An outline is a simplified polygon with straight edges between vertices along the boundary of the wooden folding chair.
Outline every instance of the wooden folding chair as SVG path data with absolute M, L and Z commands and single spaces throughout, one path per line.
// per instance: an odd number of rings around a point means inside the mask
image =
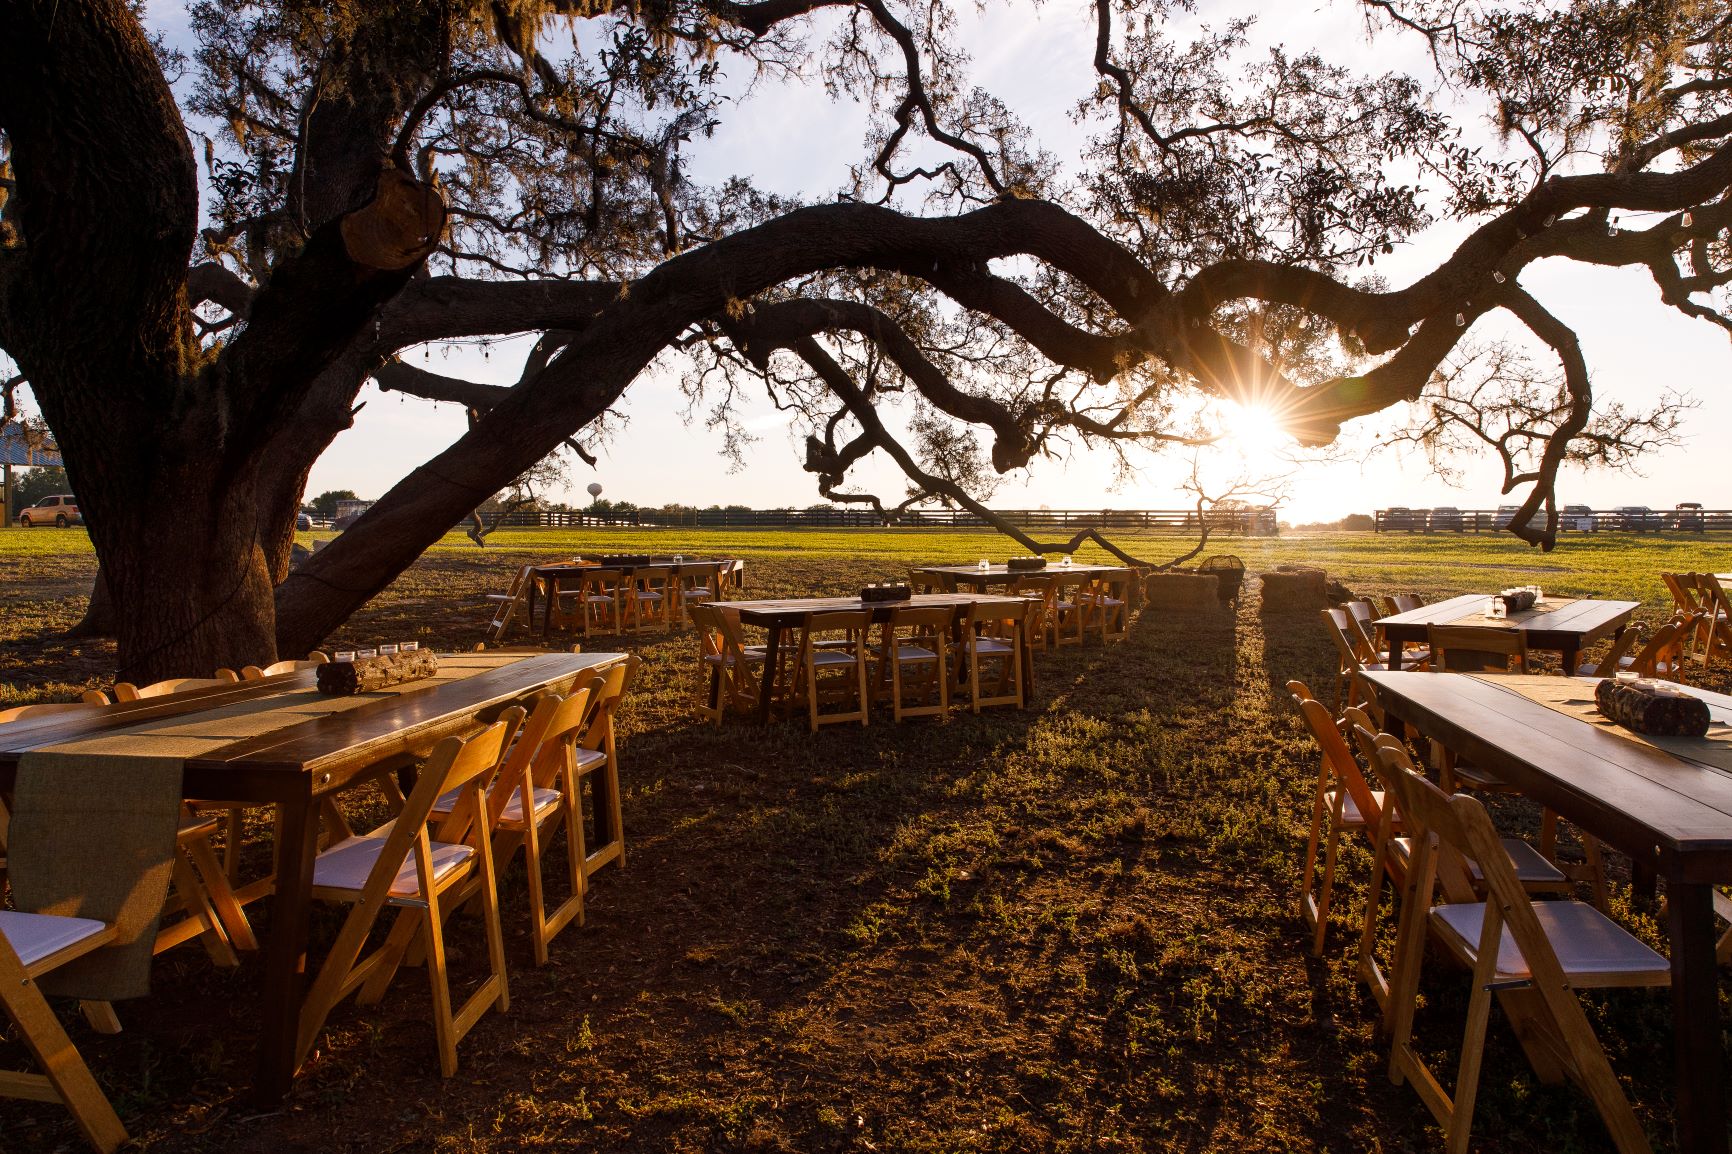
M 949 633 L 955 614 L 950 607 L 901 608 L 892 610 L 884 634 L 885 642 L 881 657 L 889 665 L 893 718 L 897 723 L 908 717 L 927 716 L 945 717 L 950 709 Z M 912 683 L 922 697 L 936 697 L 936 702 L 911 706 L 904 704 L 909 678 L 904 675 L 907 670 L 919 671 Z
M 1324 949 L 1342 834 L 1363 833 L 1369 841 L 1374 839 L 1384 802 L 1383 795 L 1370 789 L 1331 712 L 1312 696 L 1308 686 L 1296 679 L 1286 685 L 1319 749 L 1321 759 L 1313 799 L 1313 813 L 1301 883 L 1300 912 L 1312 935 L 1312 954 L 1320 956 Z M 1321 883 L 1315 898 L 1312 891 L 1321 846 L 1323 855 Z
M 245 681 L 258 680 L 271 676 L 315 668 L 329 662 L 328 656 L 322 652 L 314 650 L 304 659 L 283 659 L 262 668 L 255 665 L 247 665 L 241 672 L 241 679 Z
M 968 605 L 964 613 L 963 636 L 969 684 L 971 712 L 978 714 L 984 706 L 1010 705 L 1020 709 L 1026 704 L 1022 670 L 1027 631 L 1038 610 L 1033 604 L 1007 605 L 976 602 Z M 988 662 L 997 662 L 999 667 L 996 683 L 988 682 L 991 691 L 983 690 L 983 672 Z
M 561 624 L 567 621 L 564 603 L 568 600 L 573 602 L 586 641 L 594 632 L 619 633 L 624 631 L 628 582 L 620 570 L 593 568 L 583 570 L 577 590 L 561 590 L 555 602 Z
M 1397 894 L 1401 893 L 1412 856 L 1413 838 L 1398 835 L 1398 808 L 1379 749 L 1388 749 L 1396 763 L 1418 773 L 1403 741 L 1391 734 L 1374 732 L 1369 715 L 1357 707 L 1348 707 L 1343 719 L 1378 783 L 1383 786 L 1384 804 L 1373 844 L 1374 865 L 1367 897 L 1358 953 L 1357 973 L 1369 988 L 1382 1014 L 1385 1033 L 1392 1027 L 1389 980 L 1376 959 L 1375 948 L 1385 874 Z M 1525 892 L 1533 896 L 1567 896 L 1571 883 L 1564 873 L 1532 846 L 1520 838 L 1499 839 Z M 1480 901 L 1485 895 L 1484 877 L 1473 864 L 1450 854 L 1439 862 L 1439 884 L 1449 901 Z
M 750 713 L 757 705 L 760 681 L 759 673 L 766 658 L 765 647 L 745 645 L 738 619 L 719 606 L 694 604 L 687 607 L 688 615 L 698 629 L 698 648 L 705 693 L 699 712 L 719 728 L 728 712 Z
M 816 734 L 821 725 L 857 721 L 863 728 L 869 724 L 868 637 L 871 613 L 851 610 L 809 614 L 803 626 L 794 675 L 807 705 L 809 731 Z M 826 712 L 821 706 L 838 704 L 844 708 Z
M 517 571 L 504 593 L 486 593 L 485 598 L 496 605 L 494 614 L 486 629 L 486 640 L 491 643 L 502 642 L 507 631 L 520 614 L 526 612 L 528 595 L 533 579 L 534 565 L 522 565 Z
M 215 687 L 239 682 L 239 675 L 230 670 L 220 669 L 215 677 L 208 678 L 188 677 L 168 679 L 140 687 L 128 682 L 117 683 L 114 688 L 114 701 L 127 702 L 158 697 L 203 688 Z
M 1367 703 L 1370 699 L 1366 684 L 1361 675 L 1368 671 L 1382 671 L 1388 667 L 1385 663 L 1366 660 L 1364 647 L 1360 645 L 1357 629 L 1348 613 L 1340 608 L 1326 608 L 1321 611 L 1329 636 L 1337 651 L 1338 660 L 1337 683 L 1337 701 L 1343 706 Z
M 568 924 L 581 919 L 586 886 L 582 866 L 581 816 L 574 747 L 589 715 L 593 693 L 602 685 L 602 678 L 596 676 L 567 695 L 539 694 L 530 704 L 529 714 L 487 793 L 488 817 L 494 829 L 493 851 L 495 874 L 504 874 L 519 847 L 525 852 L 532 945 L 537 966 L 548 962 L 550 941 Z M 568 896 L 550 914 L 546 906 L 544 860 L 551 839 L 560 824 L 566 832 Z M 447 915 L 478 894 L 482 880 L 478 872 L 441 906 Z M 444 818 L 462 804 L 462 787 L 440 796 L 433 808 L 434 818 Z
M 1391 986 L 1394 1022 L 1390 1077 L 1398 1084 L 1408 1080 L 1442 1126 L 1450 1154 L 1463 1154 L 1468 1148 L 1492 998 L 1498 996 L 1541 1081 L 1556 1082 L 1567 1074 L 1590 1095 L 1620 1152 L 1648 1152 L 1650 1147 L 1575 993 L 1588 988 L 1668 986 L 1669 962 L 1590 905 L 1571 901 L 1533 902 L 1521 887 L 1483 806 L 1473 797 L 1443 793 L 1384 749 L 1378 750 L 1414 842 Z M 1472 985 L 1453 1098 L 1427 1065 L 1412 1037 L 1420 979 L 1430 935 L 1472 973 Z M 1442 846 L 1479 866 L 1489 896 L 1486 901 L 1430 904 Z
M 719 589 L 721 584 L 719 570 L 711 564 L 695 566 L 676 565 L 672 568 L 673 578 L 671 585 L 675 598 L 668 608 L 668 619 L 670 624 L 683 623 L 686 606 L 693 604 L 706 604 L 721 600 Z
M 1699 634 L 1697 649 L 1706 670 L 1714 660 L 1732 660 L 1732 602 L 1728 602 L 1728 593 L 1714 573 L 1698 573 L 1693 575 L 1698 601 L 1698 611 L 1708 616 Z
M 505 745 L 522 721 L 523 709 L 513 706 L 495 723 L 470 739 L 446 738 L 435 747 L 403 809 L 385 831 L 345 839 L 318 854 L 314 864 L 313 897 L 352 906 L 307 995 L 300 1023 L 296 1064 L 305 1063 L 333 1007 L 359 989 L 358 1004 L 372 1004 L 382 997 L 413 943 L 425 954 L 442 1076 L 449 1077 L 457 1070 L 456 1046 L 490 1006 L 505 1011 L 510 1005 L 485 788 L 496 774 Z M 472 892 L 481 902 L 490 974 L 454 1014 L 447 972 L 444 939 L 445 907 L 470 880 L 479 878 Z M 399 912 L 384 942 L 364 958 L 361 953 L 377 920 L 388 906 Z M 461 791 L 455 808 L 433 827 L 429 824 L 435 800 L 451 790 Z
M 1051 593 L 1047 602 L 1047 618 L 1054 648 L 1084 644 L 1088 625 L 1088 608 L 1081 598 L 1090 578 L 1080 574 L 1055 571 L 1050 575 Z
M 598 677 L 599 683 L 592 685 L 589 709 L 582 732 L 573 749 L 578 807 L 576 854 L 581 861 L 586 893 L 589 878 L 610 862 L 625 867 L 625 845 L 615 723 L 616 714 L 642 668 L 642 659 L 633 654 Z M 585 834 L 582 807 L 582 785 L 586 779 L 590 785 L 590 814 L 594 837 Z M 583 921 L 581 909 L 577 920 Z
M 657 632 L 665 631 L 669 624 L 668 615 L 669 606 L 679 597 L 671 569 L 663 566 L 638 567 L 621 590 L 626 623 L 634 633 L 641 633 L 647 627 Z
M 1024 642 L 1034 650 L 1043 652 L 1048 648 L 1047 639 L 1049 628 L 1057 613 L 1058 585 L 1055 579 L 1046 576 L 1027 575 L 1014 578 L 1008 587 L 1007 595 L 1022 597 L 1037 605 L 1037 611 L 1028 621 L 1028 632 Z
M 117 934 L 113 926 L 90 919 L 0 910 L 0 1003 L 42 1073 L 0 1072 L 0 1097 L 59 1103 L 67 1108 L 87 1142 L 103 1154 L 108 1154 L 128 1141 L 128 1135 L 112 1107 L 41 992 L 36 980 L 62 965 L 111 943 Z
M 915 595 L 943 593 L 953 593 L 957 591 L 957 579 L 954 574 L 939 572 L 929 569 L 916 567 L 910 569 L 910 588 Z
M 1605 654 L 1596 661 L 1581 662 L 1576 671 L 1578 676 L 1610 677 L 1620 670 L 1627 669 L 1632 650 L 1641 637 L 1640 629 L 1634 625 L 1622 630 L 1612 641 Z
M 1131 578 L 1128 574 L 1103 576 L 1087 583 L 1079 592 L 1079 602 L 1085 606 L 1085 627 L 1098 627 L 1103 643 L 1128 637 L 1128 621 Z

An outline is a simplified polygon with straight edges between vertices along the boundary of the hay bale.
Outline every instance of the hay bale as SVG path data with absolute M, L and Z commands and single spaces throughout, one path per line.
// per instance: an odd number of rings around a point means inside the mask
M 1262 574 L 1262 611 L 1266 613 L 1313 612 L 1326 608 L 1328 603 L 1326 574 L 1322 570 L 1306 568 L 1283 568 Z
M 1154 572 L 1145 579 L 1143 609 L 1172 610 L 1187 612 L 1204 612 L 1219 609 L 1218 580 L 1214 574 L 1203 574 L 1172 572 Z

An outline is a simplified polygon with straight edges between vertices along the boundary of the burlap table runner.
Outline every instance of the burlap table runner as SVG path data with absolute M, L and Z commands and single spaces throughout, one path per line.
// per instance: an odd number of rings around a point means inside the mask
M 1609 721 L 1599 714 L 1594 699 L 1594 683 L 1573 678 L 1537 675 L 1507 675 L 1475 678 L 1508 690 L 1536 703 L 1604 730 L 1622 739 L 1647 746 L 1687 761 L 1732 774 L 1732 711 L 1710 702 L 1711 725 L 1707 735 L 1700 738 L 1653 736 L 1639 734 Z
M 232 743 L 486 671 L 523 658 L 523 654 L 475 653 L 440 656 L 439 675 L 366 694 L 328 698 L 311 689 L 295 690 L 136 725 L 25 752 L 18 763 L 8 849 L 8 869 L 16 909 L 91 918 L 117 925 L 116 943 L 61 967 L 41 980 L 45 992 L 93 1000 L 119 1000 L 147 995 L 153 945 L 171 877 L 181 814 L 183 763 Z
M 1467 626 L 1508 629 L 1515 629 L 1532 626 L 1544 628 L 1541 618 L 1575 603 L 1581 599 L 1548 596 L 1544 603 L 1502 618 L 1489 618 L 1484 615 L 1483 608 L 1476 608 L 1471 612 L 1443 624 L 1454 627 Z

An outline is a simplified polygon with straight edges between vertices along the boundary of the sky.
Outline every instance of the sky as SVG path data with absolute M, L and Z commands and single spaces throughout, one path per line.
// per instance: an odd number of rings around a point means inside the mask
M 1723 331 L 1662 306 L 1651 280 L 1639 272 L 1590 268 L 1556 260 L 1531 265 L 1520 282 L 1581 336 L 1598 397 L 1639 405 L 1665 387 L 1689 394 L 1700 406 L 1685 416 L 1683 445 L 1645 463 L 1642 472 L 1566 472 L 1559 485 L 1560 503 L 1668 508 L 1681 500 L 1732 508 L 1732 473 L 1714 460 L 1715 433 L 1732 425 L 1732 347 Z M 747 407 L 743 424 L 760 439 L 737 470 L 722 457 L 720 435 L 683 416 L 676 370 L 652 370 L 630 387 L 621 410 L 627 423 L 601 452 L 596 469 L 574 461 L 568 499 L 581 502 L 586 485 L 600 483 L 605 497 L 653 507 L 669 503 L 800 507 L 821 502 L 813 478 L 799 467 L 804 454 L 781 416 L 761 398 Z M 1350 423 L 1331 462 L 1262 465 L 1284 454 L 1288 444 L 1253 413 L 1203 463 L 1205 476 L 1224 477 L 1243 470 L 1289 472 L 1284 520 L 1320 522 L 1388 506 L 1486 508 L 1517 502 L 1500 494 L 1501 470 L 1492 458 L 1462 462 L 1461 488 L 1444 483 L 1420 455 L 1368 450 L 1401 416 L 1399 410 Z M 740 173 L 766 191 L 818 200 L 831 196 L 863 153 L 867 118 L 860 106 L 832 101 L 816 83 L 735 85 L 739 97 L 712 138 L 695 142 L 686 152 L 694 179 L 712 183 Z M 1009 103 L 1043 147 L 1063 157 L 1078 150 L 1082 138 L 1068 113 L 1094 85 L 1092 9 L 1080 1 L 1016 2 L 981 13 L 958 5 L 977 84 Z M 380 392 L 368 384 L 354 427 L 340 435 L 312 470 L 307 496 L 336 488 L 376 498 L 415 466 L 462 435 L 461 410 Z M 1119 485 L 1107 455 L 1074 450 L 1063 460 L 1043 460 L 1004 479 L 989 503 L 998 508 L 1177 508 L 1191 503 L 1180 488 L 1192 466 L 1184 453 L 1141 453 L 1136 477 Z M 1429 63 L 1418 40 L 1385 35 L 1371 46 L 1354 3 L 1200 4 L 1202 18 L 1219 23 L 1223 9 L 1257 15 L 1256 41 L 1320 47 L 1328 60 L 1364 71 L 1398 69 L 1429 78 Z M 513 382 L 530 340 L 496 342 L 485 354 L 473 346 L 437 346 L 404 357 L 439 372 L 495 383 Z M 1452 248 L 1461 229 L 1438 228 L 1382 259 L 1374 270 L 1398 286 L 1419 276 Z M 904 487 L 896 468 L 876 454 L 850 474 L 861 486 L 899 498 Z M 148 18 L 173 41 L 186 42 L 182 4 L 152 0 Z M 1478 321 L 1473 336 L 1497 334 L 1495 319 Z

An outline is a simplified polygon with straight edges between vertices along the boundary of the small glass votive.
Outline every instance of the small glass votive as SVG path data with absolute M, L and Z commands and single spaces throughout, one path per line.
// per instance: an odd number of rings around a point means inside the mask
M 333 662 L 338 663 L 352 663 L 355 659 L 357 653 L 353 650 L 338 650 L 333 653 L 332 658 Z
M 419 645 L 418 641 L 406 641 L 399 644 L 399 650 L 402 652 L 413 652 L 418 651 Z
M 377 656 L 377 651 L 373 648 L 361 648 L 356 651 L 356 658 L 372 658 Z
M 1545 603 L 1545 596 L 1542 588 L 1537 584 L 1533 586 L 1536 605 Z
M 1066 553 L 1062 558 L 1060 564 L 1064 567 L 1069 567 L 1072 563 L 1072 556 Z
M 1634 671 L 1623 670 L 1615 672 L 1615 677 L 1618 682 L 1628 684 L 1633 684 L 1639 681 L 1640 675 Z
M 396 644 L 388 644 L 378 645 L 378 652 L 380 656 L 389 656 L 396 655 L 400 647 Z
M 981 571 L 985 571 L 989 570 L 991 566 L 989 560 L 985 558 L 980 558 L 977 563 L 977 569 Z
M 1484 608 L 1483 616 L 1489 619 L 1497 616 L 1496 608 L 1498 603 L 1498 598 L 1488 598 Z

